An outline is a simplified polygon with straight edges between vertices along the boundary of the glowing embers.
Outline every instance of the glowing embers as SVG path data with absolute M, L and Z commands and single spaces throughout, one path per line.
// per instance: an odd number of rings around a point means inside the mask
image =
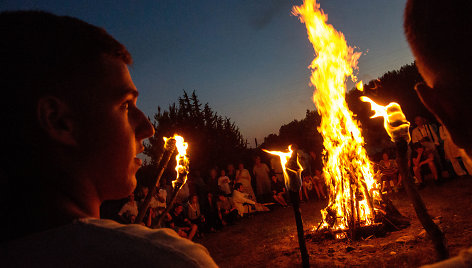
M 306 0 L 303 5 L 294 7 L 293 12 L 306 26 L 309 39 L 313 46 L 316 56 L 310 66 L 312 71 L 311 83 L 315 88 L 313 99 L 322 120 L 318 130 L 323 137 L 324 153 L 323 162 L 324 166 L 323 171 L 329 194 L 329 205 L 321 211 L 323 220 L 319 227 L 328 229 L 332 231 L 340 231 L 373 224 L 375 219 L 374 204 L 380 197 L 372 166 L 364 148 L 364 139 L 358 126 L 346 104 L 345 97 L 346 88 L 345 83 L 346 78 L 350 77 L 355 81 L 353 70 L 356 66 L 360 53 L 356 53 L 353 48 L 348 46 L 343 34 L 335 30 L 332 25 L 327 24 L 327 16 L 319 7 L 315 0 Z

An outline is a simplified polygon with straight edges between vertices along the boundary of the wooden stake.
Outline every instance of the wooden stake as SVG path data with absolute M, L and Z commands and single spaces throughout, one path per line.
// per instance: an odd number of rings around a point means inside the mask
M 292 202 L 297 231 L 299 245 L 302 261 L 302 267 L 306 268 L 310 267 L 309 260 L 309 256 L 307 251 L 302 220 L 300 206 L 300 197 L 299 192 L 301 188 L 301 170 L 298 164 L 298 154 L 295 149 L 292 154 L 285 167 L 287 172 L 286 172 L 288 183 L 288 186 L 286 182 L 286 187 L 289 193 L 290 199 Z
M 408 146 L 407 142 L 403 139 L 396 139 L 395 144 L 397 151 L 397 157 L 399 168 L 400 173 L 403 178 L 403 183 L 408 196 L 410 200 L 414 207 L 416 214 L 422 225 L 432 240 L 438 256 L 440 260 L 446 259 L 450 256 L 446 244 L 445 237 L 440 229 L 433 221 L 427 211 L 427 209 L 421 197 L 415 188 L 412 177 L 410 175 L 408 164 L 407 152 Z
M 300 205 L 299 192 L 295 191 L 289 190 L 290 200 L 291 198 L 296 223 L 298 238 L 299 246 L 301 254 L 302 260 L 302 267 L 306 268 L 310 267 L 309 260 L 309 256 L 307 251 L 304 233 L 303 226 L 303 224 L 301 216 Z

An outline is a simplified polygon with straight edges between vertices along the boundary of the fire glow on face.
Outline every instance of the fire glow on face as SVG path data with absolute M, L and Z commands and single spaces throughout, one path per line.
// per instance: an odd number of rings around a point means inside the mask
M 379 199 L 378 185 L 374 179 L 374 172 L 364 147 L 364 140 L 360 129 L 346 103 L 345 98 L 346 87 L 345 83 L 347 77 L 351 77 L 353 81 L 357 81 L 352 70 L 357 68 L 357 63 L 361 53 L 355 52 L 353 48 L 348 46 L 343 34 L 335 30 L 332 25 L 327 24 L 327 17 L 315 0 L 305 0 L 303 5 L 294 7 L 292 13 L 299 17 L 300 21 L 306 25 L 308 37 L 313 46 L 316 56 L 309 67 L 313 71 L 310 80 L 315 89 L 313 96 L 313 100 L 322 119 L 318 129 L 324 140 L 323 172 L 329 193 L 329 205 L 321 211 L 323 219 L 321 227 L 333 230 L 344 230 L 355 224 L 359 226 L 372 225 L 374 218 L 374 201 Z
M 166 142 L 170 139 L 174 139 L 176 142 L 175 146 L 178 152 L 176 156 L 176 165 L 175 170 L 177 171 L 177 175 L 175 180 L 173 180 L 173 187 L 175 187 L 176 182 L 177 184 L 177 179 L 179 178 L 179 174 L 188 172 L 189 165 L 189 161 L 186 155 L 187 154 L 188 144 L 189 143 L 185 142 L 183 137 L 176 134 L 172 138 L 168 138 L 164 137 L 164 141 Z M 185 176 L 185 181 L 183 181 L 182 185 L 186 183 L 186 180 L 187 176 Z

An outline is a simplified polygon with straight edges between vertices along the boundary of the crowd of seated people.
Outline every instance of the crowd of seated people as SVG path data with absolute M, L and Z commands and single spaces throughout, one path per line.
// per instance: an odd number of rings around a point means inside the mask
M 233 164 L 229 164 L 224 168 L 213 167 L 203 174 L 198 170 L 190 172 L 188 181 L 178 194 L 175 204 L 168 214 L 164 215 L 163 225 L 156 221 L 168 205 L 167 194 L 172 191 L 171 183 L 167 182 L 154 192 L 142 224 L 153 228 L 162 226 L 174 229 L 180 236 L 190 239 L 200 237 L 209 232 L 214 232 L 235 223 L 240 219 L 256 212 L 268 211 L 271 205 L 289 206 L 290 202 L 285 185 L 282 169 L 278 157 L 272 157 L 267 166 L 259 156 L 254 158 L 254 165 L 252 169 L 247 169 L 244 163 L 238 163 L 237 170 Z M 472 167 L 461 161 L 459 149 L 452 142 L 446 130 L 427 123 L 422 117 L 417 117 L 415 121 L 417 125 L 412 132 L 412 140 L 409 151 L 409 166 L 412 176 L 419 187 L 423 187 L 428 179 L 437 183 L 441 178 L 470 174 Z M 323 174 L 321 162 L 311 150 L 308 154 L 298 149 L 304 168 L 302 175 L 302 186 L 299 194 L 300 200 L 323 200 L 327 198 L 327 191 Z M 387 149 L 382 152 L 381 160 L 374 165 L 381 192 L 386 193 L 396 192 L 402 188 L 402 178 L 396 161 L 393 156 L 396 151 Z M 139 186 L 129 198 L 118 213 L 118 219 L 125 223 L 134 223 L 137 217 L 139 208 L 149 192 L 148 187 Z
M 202 177 L 200 171 L 190 172 L 188 180 L 177 196 L 175 203 L 167 215 L 162 216 L 163 220 L 160 224 L 158 220 L 169 204 L 168 195 L 172 190 L 171 183 L 165 183 L 156 190 L 149 203 L 149 207 L 141 223 L 151 228 L 166 227 L 174 229 L 180 236 L 190 239 L 202 236 L 206 233 L 220 230 L 225 226 L 234 224 L 240 219 L 258 212 L 270 211 L 268 207 L 273 205 L 288 206 L 290 201 L 285 186 L 283 176 L 280 176 L 280 167 L 275 166 L 276 161 L 271 161 L 271 167 L 261 161 L 261 157 L 254 157 L 254 168 L 252 173 L 240 162 L 236 170 L 232 164 L 227 165 L 225 169 L 212 168 L 208 171 L 207 176 Z M 128 200 L 122 207 L 118 214 L 120 220 L 124 223 L 135 223 L 141 205 L 150 191 L 147 186 L 138 186 L 134 193 L 129 196 Z M 310 181 L 312 188 L 303 188 L 300 192 L 305 194 L 307 200 L 326 197 L 323 180 L 319 169 L 312 173 L 310 172 L 303 176 L 304 185 Z M 264 190 L 257 190 L 259 185 Z M 256 197 L 255 190 L 259 193 Z
M 234 224 L 241 218 L 256 212 L 269 211 L 268 205 L 277 204 L 286 208 L 290 203 L 278 157 L 270 158 L 270 167 L 257 156 L 254 160 L 254 165 L 251 172 L 246 168 L 244 163 L 238 163 L 237 170 L 233 164 L 229 164 L 224 168 L 215 167 L 202 174 L 199 170 L 190 173 L 188 182 L 184 186 L 177 196 L 176 203 L 169 214 L 164 216 L 164 226 L 175 229 L 178 234 L 189 239 L 200 236 L 205 233 L 217 231 L 227 225 Z M 429 179 L 437 182 L 442 177 L 457 175 L 461 176 L 469 173 L 472 169 L 460 160 L 460 156 L 444 129 L 439 128 L 439 134 L 436 126 L 426 123 L 423 117 L 417 117 L 415 121 L 417 125 L 412 132 L 412 142 L 410 146 L 409 166 L 417 184 L 422 185 Z M 327 198 L 327 191 L 323 174 L 321 162 L 311 150 L 308 154 L 298 150 L 305 167 L 302 176 L 302 186 L 300 192 L 300 200 L 323 200 Z M 398 165 L 393 157 L 394 151 L 385 150 L 380 161 L 374 166 L 379 175 L 378 180 L 382 192 L 396 192 L 402 188 L 402 178 L 399 172 Z M 158 226 L 156 220 L 163 212 L 168 204 L 167 195 L 172 189 L 171 184 L 168 183 L 156 190 L 151 200 L 143 222 L 150 227 Z M 140 186 L 118 213 L 120 220 L 125 223 L 134 223 L 138 213 L 138 209 L 149 191 L 147 187 Z
M 411 135 L 411 142 L 409 146 L 409 163 L 410 173 L 413 178 L 415 183 L 421 188 L 425 186 L 428 181 L 432 181 L 438 184 L 448 178 L 458 177 L 472 174 L 472 165 L 466 161 L 462 160 L 463 151 L 453 143 L 447 130 L 442 125 L 437 128 L 435 124 L 428 123 L 424 117 L 420 116 L 415 116 L 415 126 L 412 130 Z M 380 174 L 378 177 L 382 192 L 395 192 L 402 188 L 402 177 L 399 173 L 398 164 L 391 156 L 394 155 L 394 151 L 385 149 L 382 153 L 382 159 L 375 165 Z

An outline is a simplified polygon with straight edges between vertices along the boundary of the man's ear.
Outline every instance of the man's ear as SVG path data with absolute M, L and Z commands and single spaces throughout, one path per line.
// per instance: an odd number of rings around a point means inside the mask
M 37 117 L 40 125 L 46 133 L 51 139 L 63 144 L 73 146 L 77 145 L 77 141 L 74 134 L 74 122 L 72 117 L 72 113 L 70 108 L 65 102 L 58 98 L 53 96 L 47 96 L 39 99 L 37 109 Z

